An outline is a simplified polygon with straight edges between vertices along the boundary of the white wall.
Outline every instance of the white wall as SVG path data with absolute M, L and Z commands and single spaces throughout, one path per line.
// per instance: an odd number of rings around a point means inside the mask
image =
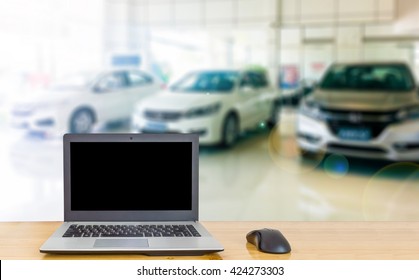
M 283 27 L 281 33 L 282 42 L 281 47 L 281 63 L 286 64 L 294 64 L 299 66 L 302 73 L 310 78 L 318 78 L 322 65 L 327 65 L 334 61 L 369 61 L 396 60 L 408 62 L 417 73 L 419 69 L 419 52 L 417 48 L 419 40 L 419 1 L 415 0 L 288 0 L 282 0 L 282 17 L 281 22 Z
M 282 18 L 281 22 L 285 25 L 304 24 L 304 25 L 313 24 L 349 23 L 360 22 L 365 23 L 390 21 L 394 19 L 396 10 L 395 0 L 282 0 Z
M 132 26 L 139 26 L 151 29 L 167 28 L 177 32 L 184 30 L 202 32 L 214 39 L 206 49 L 211 57 L 203 59 L 207 65 L 242 66 L 251 63 L 261 64 L 274 72 L 279 68 L 279 64 L 297 64 L 302 74 L 318 78 L 326 67 L 333 61 L 381 60 L 387 57 L 392 59 L 406 61 L 414 65 L 413 57 L 414 49 L 398 44 L 401 39 L 405 44 L 405 33 L 400 31 L 400 24 L 408 14 L 416 15 L 409 22 L 417 22 L 418 16 L 410 10 L 419 11 L 419 1 L 414 0 L 208 0 L 107 0 L 107 4 L 116 6 L 107 10 L 116 15 L 108 17 L 108 23 L 115 30 L 109 34 L 107 42 L 111 42 L 111 49 L 117 47 L 141 47 L 141 42 L 131 38 L 141 38 L 141 35 L 132 32 Z M 228 50 L 229 41 L 232 45 L 232 52 Z M 262 36 L 254 36 L 258 31 Z
M 277 0 L 138 0 L 106 0 L 105 11 L 106 16 L 105 25 L 105 48 L 107 53 L 139 51 L 146 62 L 142 65 L 146 70 L 150 64 L 157 63 L 162 64 L 171 73 L 195 67 L 241 67 L 251 64 L 255 64 L 274 69 L 275 51 L 274 52 L 275 38 L 271 35 L 274 30 L 270 26 L 277 16 Z M 154 40 L 158 36 L 167 36 L 166 46 L 158 42 L 153 41 L 151 45 L 144 41 L 148 39 Z M 194 50 L 188 51 L 188 45 L 194 45 Z M 151 34 L 148 38 L 143 33 Z M 174 36 L 168 36 L 169 32 Z M 182 38 L 187 38 L 182 42 Z
M 275 19 L 276 13 L 276 0 L 209 0 L 138 0 L 134 1 L 120 0 L 116 4 L 128 3 L 131 9 L 136 15 L 136 22 L 152 27 L 173 27 L 177 28 L 182 27 L 193 28 L 216 27 L 228 27 L 245 26 L 259 24 L 266 25 Z M 110 4 L 116 1 L 106 1 Z
M 419 1 L 415 0 L 398 0 L 397 5 L 397 20 L 395 24 L 395 28 L 397 32 L 404 33 L 408 33 L 419 34 Z
M 36 1 L 14 0 L 0 0 L 0 7 L 0 72 L 39 73 L 53 76 L 68 72 L 73 72 L 99 66 L 101 62 L 102 36 L 102 25 L 103 19 L 102 6 L 103 2 L 99 0 L 90 1 L 76 0 L 70 2 L 65 0 L 42 0 Z

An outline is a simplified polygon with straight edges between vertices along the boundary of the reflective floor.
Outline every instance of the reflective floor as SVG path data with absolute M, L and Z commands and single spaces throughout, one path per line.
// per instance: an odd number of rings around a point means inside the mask
M 271 131 L 265 128 L 260 128 L 245 134 L 236 146 L 228 150 L 212 147 L 200 147 L 200 220 L 275 220 L 298 221 L 352 220 L 414 220 L 419 221 L 419 165 L 410 163 L 396 163 L 348 158 L 338 155 L 324 155 L 317 158 L 302 159 L 297 151 L 294 134 L 295 110 L 286 109 L 282 111 L 280 127 Z M 8 128 L 5 122 L 0 122 L 0 221 L 63 220 L 62 144 L 60 139 L 43 139 L 26 135 Z M 110 129 L 114 132 L 126 131 L 123 127 Z

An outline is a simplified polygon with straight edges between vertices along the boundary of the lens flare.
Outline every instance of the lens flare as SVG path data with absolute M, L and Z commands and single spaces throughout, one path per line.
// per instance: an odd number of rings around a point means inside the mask
M 332 154 L 327 157 L 324 161 L 324 162 L 323 166 L 326 173 L 330 176 L 334 178 L 339 178 L 344 177 L 347 173 L 349 169 L 349 163 L 347 159 L 343 155 L 337 154 Z
M 362 201 L 362 207 L 365 220 L 396 221 L 419 221 L 419 210 L 416 210 L 419 199 L 419 164 L 404 162 L 389 165 L 383 168 L 374 174 L 368 182 L 363 194 Z M 394 181 L 400 182 L 395 188 Z

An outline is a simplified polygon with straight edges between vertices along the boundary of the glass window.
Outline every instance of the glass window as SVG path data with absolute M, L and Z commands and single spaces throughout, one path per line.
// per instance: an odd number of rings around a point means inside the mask
M 264 74 L 256 72 L 248 72 L 243 75 L 240 85 L 243 86 L 249 86 L 255 88 L 257 88 L 266 87 L 268 84 L 266 77 Z
M 268 85 L 267 80 L 265 75 L 261 73 L 251 72 L 250 75 L 251 80 L 254 87 L 258 88 L 265 87 Z
M 146 85 L 151 83 L 152 82 L 152 78 L 149 76 L 140 72 L 129 72 L 127 73 L 129 82 L 131 87 L 134 87 Z
M 246 87 L 244 86 L 250 87 L 254 87 L 253 80 L 251 77 L 250 73 L 244 73 L 241 79 L 240 84 L 241 87 Z
M 238 72 L 232 71 L 205 71 L 201 72 L 194 72 L 189 74 L 176 83 L 171 87 L 172 90 L 178 92 L 196 92 L 200 93 L 213 92 L 230 92 L 233 90 L 235 85 L 238 78 Z
M 335 65 L 330 68 L 320 84 L 321 89 L 361 90 L 375 90 L 398 91 L 405 91 L 412 90 L 414 86 L 413 76 L 407 66 L 401 64 L 385 65 L 370 65 L 366 64 L 364 65 Z
M 114 73 L 108 74 L 100 80 L 97 86 L 98 89 L 103 90 L 112 90 L 119 89 L 123 88 L 127 86 L 127 82 L 125 74 L 122 72 L 116 72 Z

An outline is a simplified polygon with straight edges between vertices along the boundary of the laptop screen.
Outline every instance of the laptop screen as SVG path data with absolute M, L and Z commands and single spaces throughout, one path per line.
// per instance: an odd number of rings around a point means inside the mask
M 146 134 L 116 133 L 109 134 L 94 133 L 90 134 L 65 134 L 63 139 L 64 143 L 64 221 L 198 221 L 199 200 L 198 196 L 199 188 L 199 137 L 195 134 Z
M 70 147 L 71 211 L 161 211 L 176 210 L 192 210 L 192 142 L 71 142 Z

